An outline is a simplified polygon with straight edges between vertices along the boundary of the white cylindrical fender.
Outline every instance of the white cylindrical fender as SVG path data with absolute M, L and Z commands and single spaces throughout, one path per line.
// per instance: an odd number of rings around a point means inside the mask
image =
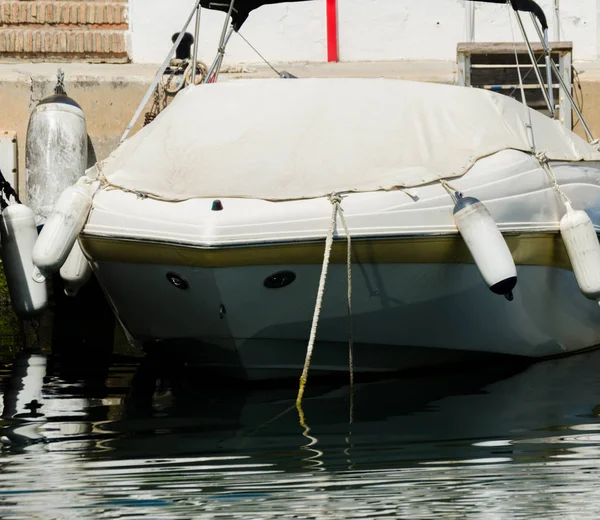
M 81 108 L 74 100 L 63 94 L 56 94 L 42 100 L 34 109 L 30 117 L 26 140 L 26 169 L 27 203 L 35 212 L 38 225 L 44 224 L 51 213 L 55 203 L 63 190 L 72 185 L 83 175 L 87 167 L 88 155 L 88 143 L 85 116 Z
M 87 282 L 90 278 L 92 273 L 92 269 L 83 253 L 78 240 L 76 240 L 73 247 L 60 271 L 60 275 L 64 283 L 64 291 L 67 296 L 73 297 L 77 295 L 79 291 Z
M 40 233 L 33 250 L 33 262 L 45 276 L 58 271 L 64 264 L 85 223 L 92 205 L 93 187 L 89 184 L 85 184 L 85 177 L 83 182 L 79 182 L 63 191 L 56 203 L 54 209 Z
M 560 220 L 560 231 L 578 284 L 582 293 L 589 299 L 600 301 L 600 244 L 592 222 L 585 211 L 573 211 L 568 205 L 566 215 Z
M 516 267 L 510 251 L 496 223 L 483 203 L 474 197 L 465 197 L 458 200 L 454 209 L 454 221 L 468 248 L 484 280 L 493 293 L 503 295 L 509 300 L 513 299 L 512 292 L 517 282 L 517 276 Z
M 32 254 L 38 235 L 34 211 L 23 204 L 16 204 L 8 207 L 3 211 L 1 220 L 2 258 L 12 305 L 17 315 L 23 318 L 30 318 L 41 312 L 46 307 L 48 300 L 48 295 L 45 281 L 38 282 L 33 279 L 34 267 L 32 259 Z

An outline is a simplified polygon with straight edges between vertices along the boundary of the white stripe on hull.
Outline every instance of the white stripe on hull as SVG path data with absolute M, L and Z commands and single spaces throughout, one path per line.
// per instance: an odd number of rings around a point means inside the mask
M 600 344 L 600 308 L 581 295 L 572 272 L 554 267 L 518 266 L 519 281 L 513 303 L 487 290 L 474 264 L 360 264 L 353 267 L 353 325 L 356 348 L 356 370 L 361 371 L 399 370 L 448 362 L 460 352 L 480 352 L 523 356 L 535 358 L 573 352 Z M 235 376 L 257 379 L 300 375 L 316 297 L 321 265 L 252 266 L 211 269 L 176 266 L 99 262 L 97 266 L 97 275 L 129 333 L 139 341 L 177 340 L 202 343 L 194 353 L 199 362 Z M 346 307 L 346 266 L 337 264 L 330 267 L 318 334 L 318 343 L 313 368 L 317 371 L 347 370 L 348 321 Z M 278 289 L 267 289 L 263 283 L 268 276 L 283 269 L 293 271 L 297 277 L 291 285 Z M 177 273 L 190 283 L 187 290 L 177 289 L 166 278 L 168 272 Z

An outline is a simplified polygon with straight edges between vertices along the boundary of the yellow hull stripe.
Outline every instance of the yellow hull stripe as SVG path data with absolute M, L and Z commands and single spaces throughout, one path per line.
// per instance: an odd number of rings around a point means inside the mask
M 81 236 L 81 245 L 88 258 L 98 262 L 119 262 L 143 264 L 155 264 L 210 268 L 267 265 L 322 264 L 325 241 L 319 242 L 211 248 L 89 236 Z M 462 238 L 458 236 L 382 239 L 353 239 L 353 261 L 365 264 L 389 264 L 400 263 L 423 264 L 437 263 L 444 264 L 472 264 L 473 260 Z M 507 235 L 505 238 L 517 265 L 548 266 L 572 269 L 565 247 L 558 233 L 535 234 Z M 335 241 L 332 251 L 331 263 L 342 264 L 346 262 L 346 241 Z

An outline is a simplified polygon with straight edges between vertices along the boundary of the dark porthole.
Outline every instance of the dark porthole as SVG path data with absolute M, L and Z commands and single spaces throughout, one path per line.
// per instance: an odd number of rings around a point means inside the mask
M 275 289 L 282 288 L 288 286 L 295 281 L 296 277 L 295 273 L 291 271 L 281 271 L 271 275 L 264 280 L 264 286 L 271 289 Z
M 172 272 L 167 272 L 166 276 L 169 282 L 176 288 L 184 290 L 189 288 L 189 283 L 181 276 L 177 274 Z

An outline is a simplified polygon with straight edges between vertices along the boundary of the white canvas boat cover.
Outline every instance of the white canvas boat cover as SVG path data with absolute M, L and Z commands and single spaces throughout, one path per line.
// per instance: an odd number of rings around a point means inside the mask
M 506 149 L 531 151 L 526 126 L 530 117 L 537 151 L 544 151 L 549 159 L 563 161 L 600 160 L 600 153 L 562 125 L 510 98 L 479 89 L 384 79 L 254 79 L 223 82 L 184 89 L 157 119 L 125 142 L 97 168 L 108 185 L 162 199 L 175 201 L 197 198 L 237 197 L 284 200 L 321 197 L 332 193 L 377 191 L 416 186 L 464 175 L 477 160 Z

